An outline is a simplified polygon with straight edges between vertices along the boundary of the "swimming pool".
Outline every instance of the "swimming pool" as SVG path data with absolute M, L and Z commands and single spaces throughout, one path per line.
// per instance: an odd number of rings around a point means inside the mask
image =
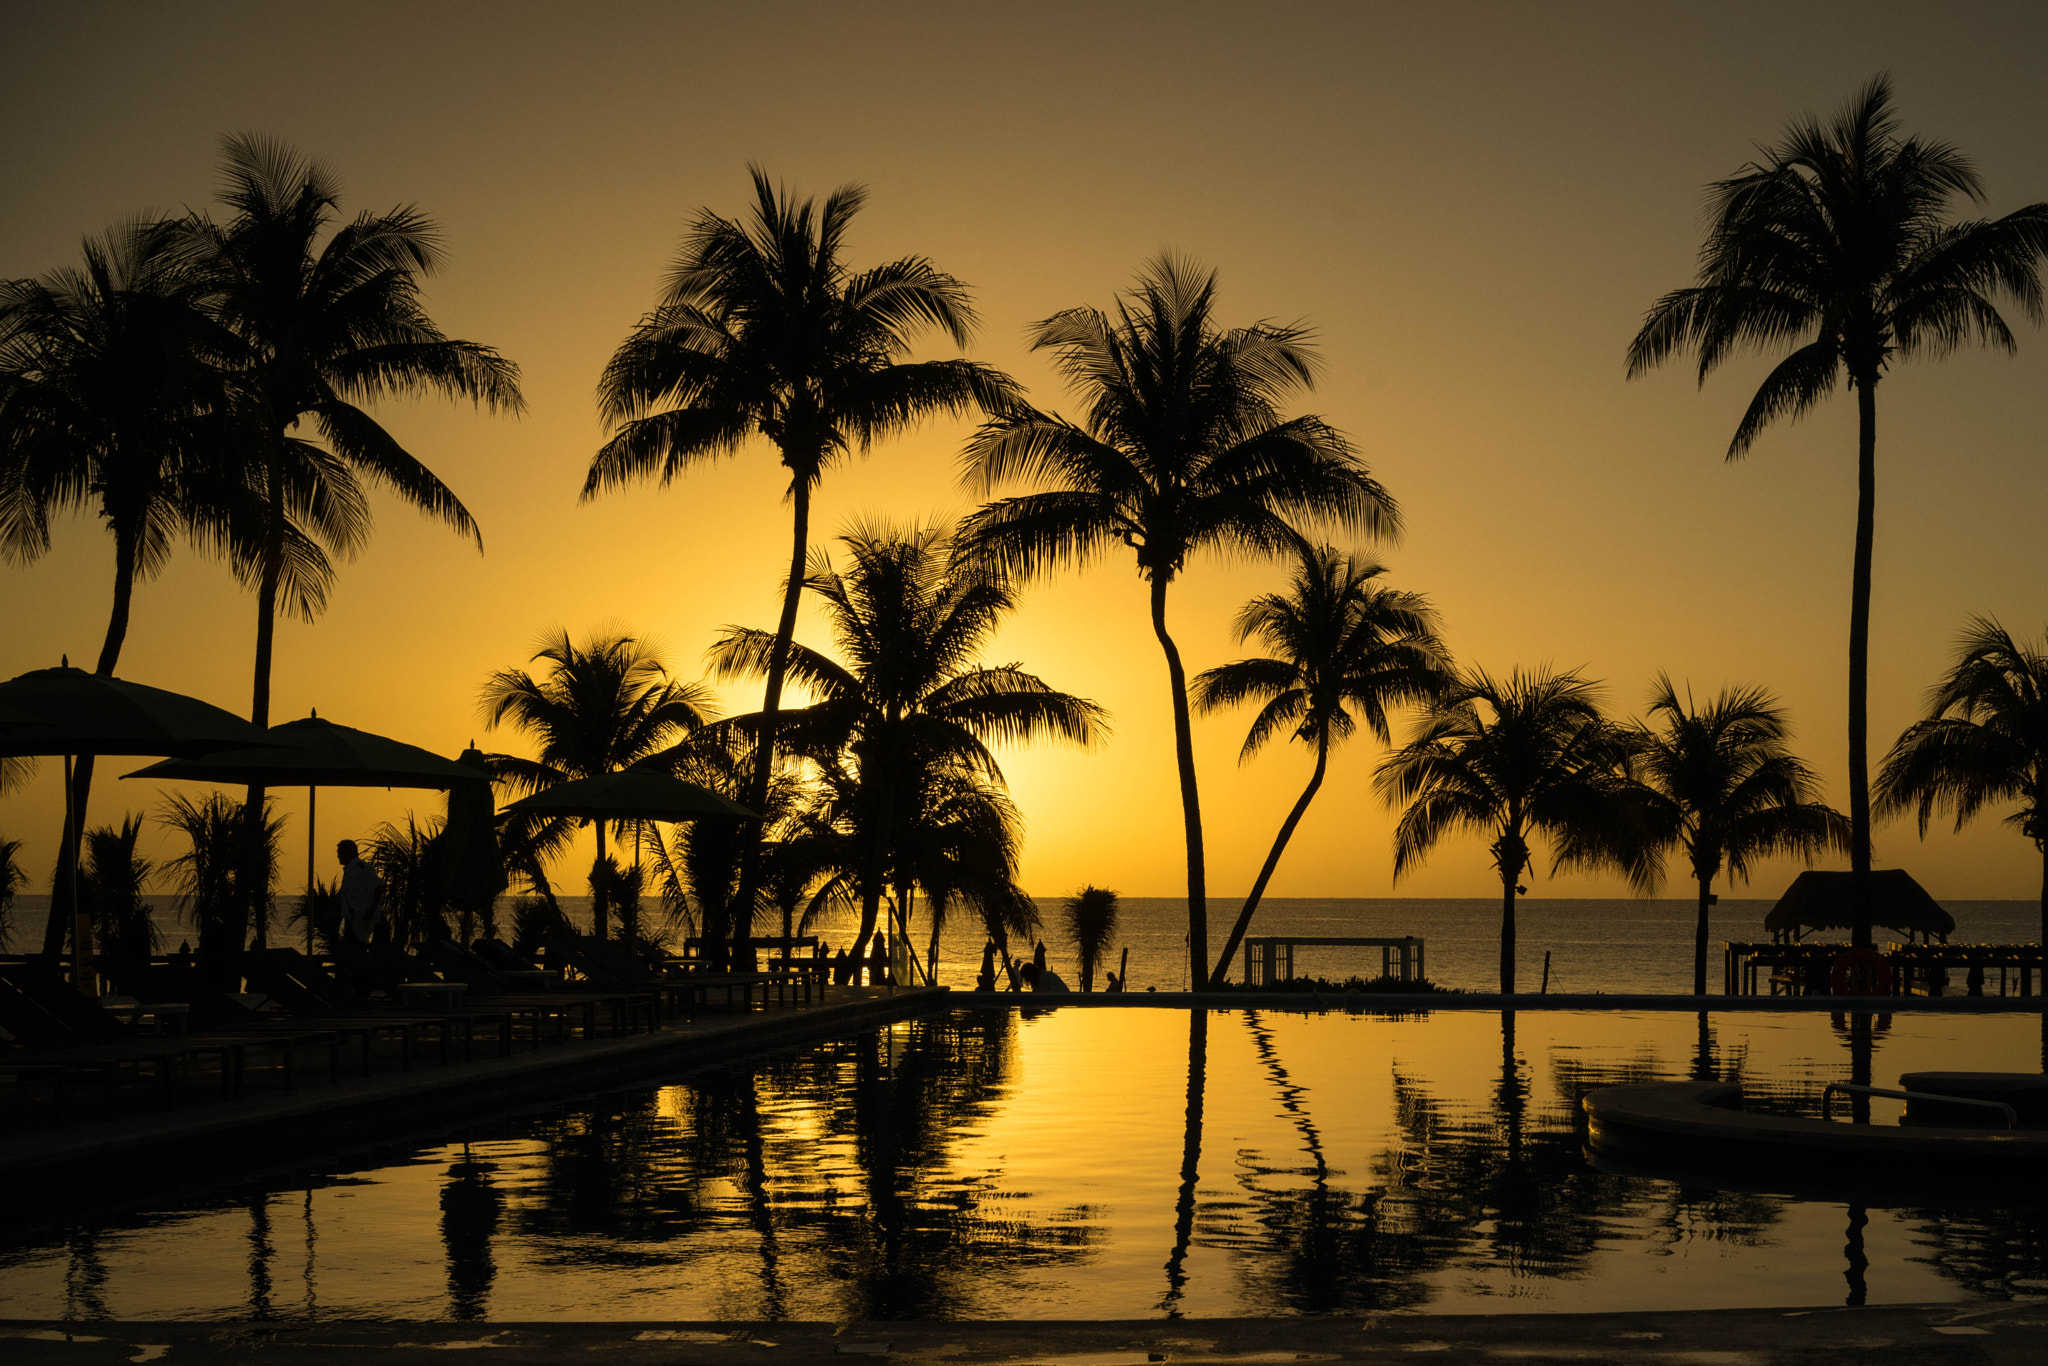
M 2048 1197 L 2039 1189 L 2000 1203 L 1928 1201 L 1879 1189 L 1836 1199 L 1614 1173 L 1589 1164 L 1576 1098 L 1599 1084 L 1712 1072 L 1790 1109 L 1811 1104 L 1824 1081 L 1848 1079 L 1853 1025 L 1824 1015 L 1446 1011 L 1406 1016 L 1172 1010 L 962 1010 L 537 1113 L 493 1119 L 413 1148 L 317 1157 L 300 1169 L 53 1224 L 0 1229 L 0 1317 L 538 1319 L 1125 1318 L 1306 1313 L 1556 1311 L 2048 1298 Z M 1901 1014 L 1868 1027 L 1876 1081 L 1923 1068 L 2040 1069 L 2041 1017 Z

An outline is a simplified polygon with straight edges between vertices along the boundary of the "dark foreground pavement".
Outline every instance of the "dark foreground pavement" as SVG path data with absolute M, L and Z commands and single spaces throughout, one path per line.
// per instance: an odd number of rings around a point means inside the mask
M 1666 1313 L 1116 1321 L 697 1324 L 568 1323 L 526 1324 L 231 1323 L 70 1325 L 0 1322 L 0 1358 L 10 1366 L 98 1366 L 102 1363 L 275 1361 L 304 1366 L 365 1362 L 386 1366 L 450 1362 L 452 1353 L 472 1352 L 492 1366 L 587 1361 L 630 1366 L 649 1361 L 682 1366 L 783 1366 L 862 1359 L 972 1366 L 1147 1366 L 1257 1366 L 1324 1361 L 1451 1363 L 1623 1363 L 1668 1366 L 2038 1366 L 2048 1359 L 2048 1305 L 1952 1305 L 1852 1309 L 1683 1311 Z

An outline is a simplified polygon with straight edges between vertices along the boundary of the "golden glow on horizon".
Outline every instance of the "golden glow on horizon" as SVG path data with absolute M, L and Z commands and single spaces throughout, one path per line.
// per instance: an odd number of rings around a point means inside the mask
M 1433 595 L 1463 661 L 1584 665 L 1632 713 L 1659 668 L 1707 693 L 1731 680 L 1769 685 L 1792 710 L 1801 750 L 1841 794 L 1854 406 L 1843 396 L 1729 467 L 1720 456 L 1764 363 L 1732 367 L 1699 392 L 1681 366 L 1626 385 L 1621 353 L 1648 303 L 1691 275 L 1701 191 L 1803 111 L 1828 111 L 1877 69 L 1892 68 L 1907 126 L 1974 155 L 2000 212 L 2048 195 L 2048 134 L 2036 107 L 2048 18 L 2009 10 L 1948 41 L 1925 14 L 1757 10 L 1785 40 L 1760 51 L 1741 16 L 1582 12 L 1308 10 L 1279 17 L 1223 8 L 984 12 L 897 10 L 873 22 L 820 6 L 793 23 L 664 6 L 571 17 L 536 4 L 480 31 L 467 11 L 368 6 L 351 17 L 230 8 L 186 13 L 11 9 L 0 39 L 26 59 L 6 91 L 0 273 L 34 275 L 73 261 L 78 239 L 137 209 L 207 203 L 222 131 L 270 131 L 339 172 L 348 213 L 414 201 L 441 222 L 451 263 L 427 299 L 448 332 L 496 345 L 523 367 L 530 414 L 516 423 L 446 404 L 388 405 L 380 415 L 468 502 L 487 554 L 378 497 L 379 526 L 316 627 L 280 624 L 274 716 L 322 715 L 451 753 L 484 733 L 474 703 L 485 673 L 524 660 L 543 629 L 615 623 L 661 642 L 686 678 L 720 624 L 771 625 L 788 527 L 778 470 L 765 446 L 672 485 L 574 501 L 599 433 L 591 395 L 600 366 L 649 302 L 689 213 L 744 208 L 748 159 L 804 194 L 859 180 L 873 191 L 848 248 L 857 266 L 918 252 L 971 283 L 985 325 L 971 354 L 1016 374 L 1042 406 L 1074 410 L 1022 327 L 1066 305 L 1105 303 L 1162 244 L 1221 270 L 1221 319 L 1306 318 L 1319 329 L 1326 375 L 1308 406 L 1350 432 L 1409 517 L 1389 581 Z M 1899 370 L 1881 388 L 1871 740 L 1878 754 L 1913 716 L 1966 614 L 1987 613 L 2032 636 L 2048 613 L 2039 530 L 2048 511 L 2048 336 L 2018 320 L 2019 359 L 1977 352 Z M 994 652 L 1112 709 L 1115 739 L 1094 755 L 1050 748 L 1003 757 L 1029 828 L 1023 881 L 1043 898 L 1090 880 L 1135 895 L 1177 895 L 1184 883 L 1164 671 L 1127 561 L 1035 586 Z M 1369 793 L 1376 744 L 1361 737 L 1339 754 L 1271 895 L 1487 895 L 1494 887 L 1477 842 L 1448 844 L 1411 880 L 1390 888 L 1389 817 Z M 120 673 L 246 709 L 255 607 L 220 565 L 184 554 L 140 592 Z M 98 651 L 112 555 L 97 525 L 73 519 L 37 566 L 7 566 L 0 677 Z M 1308 766 L 1278 748 L 1240 769 L 1241 714 L 1197 722 L 1214 919 L 1247 887 Z M 911 521 L 968 507 L 953 473 L 964 424 L 937 424 L 828 474 L 813 515 L 820 540 L 860 515 Z M 2033 897 L 2040 863 L 2025 841 L 1987 817 L 1963 835 L 1880 828 L 1879 865 L 1909 867 L 1938 897 Z M 1204 561 L 1173 588 L 1169 613 L 1190 672 L 1236 657 L 1227 621 L 1280 567 Z M 39 890 L 52 862 L 61 804 L 54 764 L 0 812 Z M 437 804 L 433 794 L 326 791 L 320 843 Z M 113 760 L 94 787 L 93 822 L 158 801 Z M 302 874 L 304 790 L 287 790 L 286 891 Z M 1618 894 L 1609 879 L 1538 879 L 1536 895 Z M 1793 870 L 1773 866 L 1745 894 L 1773 897 Z

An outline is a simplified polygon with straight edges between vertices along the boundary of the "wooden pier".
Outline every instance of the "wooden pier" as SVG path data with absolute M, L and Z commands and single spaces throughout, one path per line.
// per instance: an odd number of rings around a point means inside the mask
M 1893 996 L 2030 996 L 2048 987 L 2048 965 L 2039 944 L 1952 944 L 1936 942 L 1888 943 L 1882 953 L 1892 970 Z M 1724 948 L 1724 989 L 1728 995 L 1825 995 L 1833 960 L 1848 949 L 1848 944 L 1806 941 L 1726 942 Z M 1978 974 L 1974 987 L 1970 980 L 1973 969 Z

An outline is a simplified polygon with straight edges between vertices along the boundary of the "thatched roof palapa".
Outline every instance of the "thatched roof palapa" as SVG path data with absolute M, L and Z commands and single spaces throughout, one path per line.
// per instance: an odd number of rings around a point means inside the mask
M 1853 928 L 1852 873 L 1845 871 L 1812 871 L 1802 872 L 1765 918 L 1765 930 L 1774 936 L 1789 933 L 1799 936 L 1810 930 L 1840 930 Z M 1954 919 L 1903 869 L 1871 870 L 1872 924 L 1909 934 L 1916 933 L 1944 938 L 1955 929 Z

